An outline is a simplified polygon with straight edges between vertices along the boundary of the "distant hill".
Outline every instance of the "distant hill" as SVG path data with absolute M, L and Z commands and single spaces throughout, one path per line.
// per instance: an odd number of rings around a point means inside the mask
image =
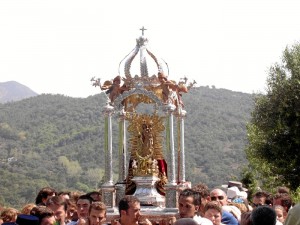
M 102 179 L 105 165 L 104 160 L 104 129 L 105 123 L 102 111 L 106 103 L 106 98 L 103 93 L 85 98 L 75 98 L 58 95 L 43 94 L 34 97 L 15 102 L 0 104 L 0 205 L 11 205 L 20 207 L 24 204 L 33 201 L 39 189 L 46 186 L 51 186 L 59 191 L 68 190 L 90 191 L 99 187 Z M 205 87 L 196 87 L 183 96 L 186 111 L 185 126 L 186 179 L 194 184 L 200 182 L 204 182 L 211 188 L 223 184 L 227 184 L 228 180 L 240 178 L 241 167 L 247 165 L 244 149 L 247 143 L 246 125 L 250 120 L 251 112 L 254 106 L 253 95 L 229 90 Z M 117 181 L 118 167 L 118 114 L 114 114 L 112 119 L 113 139 L 113 163 L 114 181 Z M 174 126 L 175 143 L 177 140 L 177 121 L 174 117 Z
M 10 81 L 6 82 L 0 82 L 0 103 L 10 102 L 14 101 L 18 101 L 27 98 L 37 96 L 38 94 L 26 86 L 19 83 L 15 81 Z

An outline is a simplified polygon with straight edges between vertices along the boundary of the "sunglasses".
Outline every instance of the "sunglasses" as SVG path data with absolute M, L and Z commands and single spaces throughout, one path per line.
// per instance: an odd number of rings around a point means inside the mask
M 252 206 L 255 207 L 263 206 L 267 206 L 267 204 L 258 204 L 252 203 Z
M 223 200 L 224 198 L 224 196 L 215 196 L 211 197 L 211 199 L 212 201 L 216 201 L 218 199 L 219 200 Z

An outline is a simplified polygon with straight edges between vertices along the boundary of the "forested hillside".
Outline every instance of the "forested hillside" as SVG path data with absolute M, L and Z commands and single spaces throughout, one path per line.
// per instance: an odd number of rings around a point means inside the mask
M 104 126 L 104 118 L 101 112 L 106 102 L 104 94 L 100 94 L 83 99 L 68 97 L 60 95 L 41 95 L 12 103 L 0 104 L 0 203 L 6 205 L 20 206 L 28 202 L 32 202 L 41 187 L 50 186 L 58 190 L 74 190 L 89 191 L 99 187 L 104 170 L 103 136 Z M 246 123 L 250 120 L 250 116 L 253 106 L 253 95 L 222 89 L 212 89 L 208 87 L 196 87 L 183 96 L 187 115 L 185 122 L 186 177 L 192 183 L 201 181 L 211 187 L 225 183 L 234 176 L 239 176 L 241 166 L 245 165 L 246 161 L 244 151 L 244 147 L 246 143 Z M 117 119 L 113 118 L 113 134 L 117 136 Z M 117 157 L 113 157 L 114 173 L 118 174 Z M 113 139 L 113 155 L 117 156 L 117 140 Z

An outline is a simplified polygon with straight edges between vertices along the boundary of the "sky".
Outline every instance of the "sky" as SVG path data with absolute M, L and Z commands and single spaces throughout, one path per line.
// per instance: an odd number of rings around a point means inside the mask
M 101 92 L 99 88 L 93 87 L 90 79 L 94 77 L 109 80 L 118 75 L 119 64 L 123 59 L 136 45 L 136 40 L 141 34 L 140 27 L 146 27 L 145 35 L 149 40 L 149 47 L 154 54 L 168 63 L 169 69 L 169 79 L 177 81 L 185 76 L 191 80 L 196 80 L 198 86 L 210 86 L 248 93 L 264 92 L 269 69 L 275 62 L 281 62 L 282 53 L 287 46 L 291 46 L 300 40 L 300 1 L 296 0 L 188 0 L 184 1 L 174 0 L 111 0 L 107 1 L 95 0 L 79 1 L 75 0 L 0 0 L 0 82 L 16 81 L 27 86 L 38 94 L 49 93 L 84 98 Z

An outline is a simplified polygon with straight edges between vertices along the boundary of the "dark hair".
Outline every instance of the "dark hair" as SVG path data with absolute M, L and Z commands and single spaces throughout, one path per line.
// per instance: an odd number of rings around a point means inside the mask
M 208 202 L 205 206 L 204 208 L 204 212 L 205 212 L 210 209 L 212 209 L 217 210 L 222 216 L 222 207 L 218 201 L 210 201 L 212 202 Z
M 56 196 L 56 192 L 55 189 L 54 189 L 50 187 L 45 187 L 41 189 L 38 194 L 35 200 L 35 203 L 36 205 L 43 204 L 43 201 L 42 200 L 47 198 L 47 197 L 52 195 L 55 194 Z
M 285 193 L 277 193 L 274 195 L 274 199 L 280 199 L 280 205 L 281 205 L 287 209 L 288 211 L 292 205 L 292 200 L 289 194 Z
M 53 211 L 49 208 L 45 206 L 36 206 L 38 207 L 34 207 L 30 212 L 30 216 L 31 215 L 35 216 L 39 218 L 39 223 L 40 225 L 42 221 L 45 217 L 46 218 L 54 216 L 54 215 Z
M 272 205 L 272 201 L 271 194 L 268 193 L 264 191 L 260 191 L 256 192 L 253 196 L 253 197 L 260 198 L 265 198 L 265 200 L 264 204 L 268 205 Z
M 85 194 L 80 196 L 79 196 L 76 202 L 77 205 L 78 200 L 83 199 L 84 200 L 88 200 L 90 204 L 92 203 L 93 199 L 89 196 Z
M 276 223 L 276 217 L 277 217 L 276 213 L 274 209 L 268 206 L 259 206 L 252 211 L 251 216 L 251 220 L 253 225 L 275 225 Z
M 100 200 L 101 198 L 101 193 L 98 191 L 93 191 L 86 194 L 86 195 L 92 198 L 93 200 L 94 201 L 98 201 L 92 197 L 92 195 L 96 195 L 99 196 Z
M 255 197 L 259 198 L 263 197 L 268 198 L 269 196 L 269 194 L 267 192 L 263 191 L 259 191 L 255 193 L 254 196 Z
M 288 187 L 284 186 L 281 186 L 277 187 L 277 193 L 284 193 L 289 194 L 290 191 Z
M 182 198 L 193 197 L 193 204 L 196 206 L 200 206 L 201 204 L 201 198 L 200 193 L 189 188 L 188 189 L 184 189 L 184 190 L 180 192 L 179 197 L 179 198 L 184 197 Z
M 200 193 L 200 194 L 202 198 L 206 198 L 206 197 L 210 196 L 209 188 L 207 187 L 208 186 L 202 183 L 198 183 L 198 184 L 192 187 L 192 191 L 193 190 Z
M 130 206 L 129 207 L 129 203 L 133 203 L 137 202 L 140 203 L 140 201 L 137 197 L 129 195 L 126 195 L 126 196 L 122 198 L 119 202 L 118 207 L 120 215 L 121 215 L 121 210 L 125 210 L 126 211 L 128 210 Z
M 46 203 L 46 206 L 56 205 L 59 206 L 64 206 L 64 210 L 67 211 L 68 206 L 68 202 L 61 196 L 54 196 L 50 198 L 49 198 Z

